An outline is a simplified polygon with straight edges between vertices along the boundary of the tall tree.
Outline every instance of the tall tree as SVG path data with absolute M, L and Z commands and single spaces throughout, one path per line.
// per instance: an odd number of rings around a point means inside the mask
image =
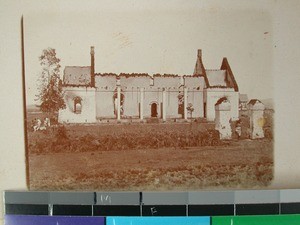
M 60 78 L 60 60 L 61 59 L 57 58 L 55 49 L 51 48 L 43 50 L 42 54 L 39 58 L 40 64 L 42 67 L 42 71 L 38 80 L 38 89 L 39 93 L 37 96 L 40 103 L 40 108 L 42 112 L 52 113 L 58 112 L 59 109 L 63 109 L 66 107 L 63 96 L 62 86 L 62 82 Z

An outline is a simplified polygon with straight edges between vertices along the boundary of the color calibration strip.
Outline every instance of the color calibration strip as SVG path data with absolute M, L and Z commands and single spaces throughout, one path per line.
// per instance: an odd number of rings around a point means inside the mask
M 300 214 L 300 189 L 290 189 L 288 190 L 252 190 L 230 191 L 212 191 L 190 192 L 26 192 L 4 191 L 5 215 L 37 215 L 60 216 L 178 216 L 225 216 L 258 215 L 269 215 Z
M 91 217 L 87 216 L 84 217 L 80 216 L 35 216 L 13 215 L 5 215 L 5 225 L 75 225 L 73 224 L 80 225 L 300 225 L 300 215 L 285 215 L 263 216 L 226 216 L 204 217 L 99 217 L 95 216 Z

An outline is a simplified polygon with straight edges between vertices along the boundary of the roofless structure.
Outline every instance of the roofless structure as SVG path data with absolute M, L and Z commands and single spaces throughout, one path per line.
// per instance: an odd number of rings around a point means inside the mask
M 112 73 L 95 73 L 95 52 L 94 47 L 91 47 L 91 65 L 87 66 L 66 66 L 64 70 L 63 85 L 65 96 L 66 108 L 59 111 L 59 122 L 72 123 L 93 123 L 103 121 L 125 120 L 128 119 L 144 120 L 150 118 L 157 118 L 165 121 L 171 119 L 205 118 L 209 121 L 215 120 L 215 105 L 219 99 L 226 97 L 231 105 L 231 118 L 236 119 L 239 115 L 239 89 L 232 71 L 228 62 L 227 58 L 223 58 L 220 69 L 210 70 L 205 69 L 202 59 L 202 51 L 198 50 L 195 68 L 193 74 L 187 75 L 164 74 L 130 73 L 132 74 L 122 73 L 118 74 Z M 187 105 L 193 106 L 194 111 L 190 114 Z

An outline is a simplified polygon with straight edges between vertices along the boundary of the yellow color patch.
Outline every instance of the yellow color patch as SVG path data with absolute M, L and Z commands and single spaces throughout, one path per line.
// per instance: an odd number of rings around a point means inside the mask
M 265 123 L 265 118 L 259 118 L 257 121 L 258 126 L 263 127 Z

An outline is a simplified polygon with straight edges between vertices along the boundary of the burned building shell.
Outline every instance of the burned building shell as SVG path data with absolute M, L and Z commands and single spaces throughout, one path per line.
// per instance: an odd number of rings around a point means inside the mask
M 149 118 L 156 118 L 165 121 L 172 119 L 185 120 L 192 118 L 205 118 L 209 121 L 215 120 L 215 105 L 219 99 L 226 97 L 231 105 L 230 115 L 233 120 L 239 117 L 239 92 L 237 84 L 227 59 L 224 57 L 220 69 L 212 70 L 205 69 L 202 59 L 202 51 L 198 50 L 197 58 L 194 73 L 190 75 L 158 74 L 151 75 L 140 73 L 133 73 L 129 74 L 123 73 L 118 74 L 110 73 L 95 73 L 95 54 L 94 47 L 91 47 L 91 66 L 66 66 L 64 70 L 63 87 L 66 108 L 59 111 L 58 121 L 62 123 L 94 123 L 102 121 L 120 121 L 129 119 L 134 120 L 145 120 Z

